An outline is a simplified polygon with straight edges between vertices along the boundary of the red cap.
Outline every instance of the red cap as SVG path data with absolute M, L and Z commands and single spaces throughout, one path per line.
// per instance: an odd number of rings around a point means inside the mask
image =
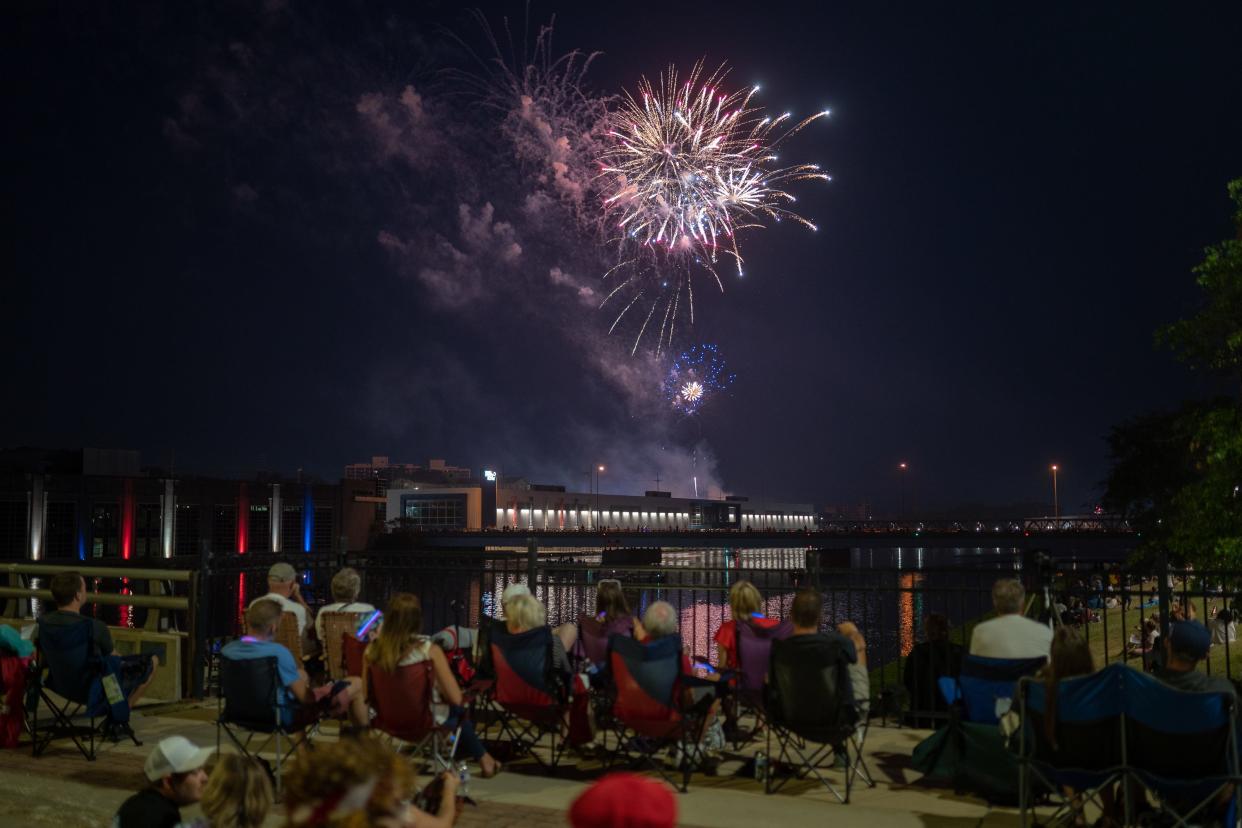
M 623 772 L 609 774 L 598 781 L 579 796 L 570 807 L 569 820 L 573 828 L 674 828 L 677 821 L 677 805 L 675 795 L 665 785 L 636 774 Z

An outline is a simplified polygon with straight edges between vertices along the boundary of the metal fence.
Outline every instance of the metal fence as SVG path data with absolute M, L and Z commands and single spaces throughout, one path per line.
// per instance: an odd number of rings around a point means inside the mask
M 991 586 L 1000 577 L 1020 577 L 1028 589 L 1030 615 L 1077 628 L 1095 651 L 1097 667 L 1119 660 L 1150 668 L 1160 643 L 1136 629 L 1145 622 L 1163 632 L 1169 623 L 1190 611 L 1209 626 L 1218 641 L 1200 669 L 1238 679 L 1236 628 L 1242 609 L 1242 572 L 1187 572 L 1162 565 L 1133 570 L 1111 563 L 1066 561 L 1041 563 L 1039 557 L 1014 555 L 949 567 L 845 567 L 838 553 L 797 549 L 728 551 L 590 550 L 542 551 L 388 550 L 341 554 L 251 555 L 203 561 L 203 636 L 217 641 L 239 634 L 246 605 L 267 592 L 266 573 L 274 561 L 288 561 L 299 571 L 304 595 L 313 607 L 331 601 L 329 581 L 342 566 L 356 567 L 363 579 L 362 599 L 382 608 L 395 592 L 412 592 L 421 599 L 427 631 L 452 624 L 477 627 L 483 617 L 500 614 L 499 599 L 506 584 L 525 581 L 547 608 L 549 625 L 574 622 L 583 612 L 594 612 L 595 587 L 602 578 L 621 579 L 632 609 L 639 614 L 656 599 L 670 602 L 678 612 L 683 637 L 695 656 L 714 661 L 713 635 L 730 616 L 728 590 L 740 579 L 749 580 L 760 590 L 768 616 L 787 618 L 795 592 L 813 586 L 824 595 L 824 626 L 852 620 L 864 636 L 873 698 L 897 700 L 912 691 L 905 661 L 925 637 L 925 621 L 932 612 L 944 615 L 952 628 L 946 647 L 968 650 L 971 628 L 991 612 Z M 633 563 L 646 558 L 659 563 Z

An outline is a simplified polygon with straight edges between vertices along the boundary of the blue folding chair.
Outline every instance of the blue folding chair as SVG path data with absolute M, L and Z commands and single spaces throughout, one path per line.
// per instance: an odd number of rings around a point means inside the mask
M 1014 687 L 1021 678 L 1033 675 L 1046 664 L 1046 658 L 1016 659 L 1000 659 L 969 655 L 963 658 L 960 675 L 956 677 L 946 676 L 939 678 L 940 689 L 948 704 L 960 706 L 961 721 L 983 724 L 997 724 L 1001 715 L 1008 711 L 1014 696 Z
M 41 756 L 53 740 L 69 738 L 88 761 L 96 759 L 96 741 L 104 739 L 115 741 L 124 736 L 141 746 L 129 723 L 130 709 L 120 681 L 121 658 L 99 653 L 94 640 L 92 619 L 84 616 L 80 622 L 68 625 L 38 624 L 38 658 L 27 695 L 33 756 Z M 53 715 L 45 726 L 39 722 L 39 699 Z
M 1052 819 L 1069 824 L 1079 813 L 1085 800 L 1101 804 L 1101 791 L 1120 783 L 1125 825 L 1135 824 L 1132 803 L 1139 788 L 1156 794 L 1165 825 L 1186 826 L 1218 818 L 1208 810 L 1230 792 L 1226 825 L 1236 824 L 1238 787 L 1242 782 L 1239 763 L 1236 700 L 1232 694 L 1183 692 L 1118 662 L 1094 674 L 1065 680 L 1058 684 L 1051 740 L 1048 733 L 1049 697 L 1044 682 L 1023 679 L 1017 687 L 1022 724 L 1019 742 L 1021 824 L 1027 825 L 1036 795 L 1047 794 L 1058 804 Z M 1065 796 L 1064 789 L 1072 789 L 1074 796 Z

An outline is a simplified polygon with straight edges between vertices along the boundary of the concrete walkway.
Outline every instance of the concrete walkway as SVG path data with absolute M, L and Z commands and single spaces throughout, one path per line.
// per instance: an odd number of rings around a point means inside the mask
M 780 823 L 790 826 L 831 823 L 879 828 L 902 828 L 920 826 L 974 828 L 1017 825 L 1015 810 L 990 808 L 984 802 L 916 784 L 919 775 L 907 769 L 911 752 L 927 731 L 871 727 L 866 756 L 877 784 L 876 788 L 854 787 L 850 805 L 839 804 L 817 783 L 793 781 L 777 794 L 765 796 L 759 783 L 742 775 L 744 759 L 756 751 L 753 745 L 723 763 L 715 776 L 694 775 L 688 794 L 678 796 L 680 824 L 708 828 L 743 828 Z M 60 828 L 106 825 L 122 801 L 143 784 L 142 765 L 147 750 L 164 735 L 181 734 L 202 745 L 215 745 L 215 701 L 139 709 L 133 727 L 147 745 L 105 744 L 96 763 L 86 762 L 68 742 L 54 744 L 43 758 L 33 759 L 28 749 L 0 751 L 0 826 L 46 826 Z M 474 779 L 469 788 L 479 807 L 466 809 L 459 826 L 564 826 L 568 805 L 602 771 L 598 760 L 572 760 L 554 779 L 540 774 L 528 763 L 516 763 L 491 780 Z M 266 824 L 272 826 L 284 824 L 280 814 L 272 814 Z M 187 818 L 198 814 L 197 807 L 182 811 Z M 833 782 L 843 781 L 843 773 L 828 774 Z M 329 725 L 323 739 L 336 738 Z

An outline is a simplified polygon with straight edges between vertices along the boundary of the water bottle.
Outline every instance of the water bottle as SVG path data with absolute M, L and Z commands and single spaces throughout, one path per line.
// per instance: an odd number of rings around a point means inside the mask
M 457 763 L 456 770 L 459 778 L 458 797 L 463 797 L 468 796 L 469 790 L 469 784 L 471 776 L 468 765 L 464 760 Z
M 768 757 L 763 751 L 756 753 L 754 760 L 754 773 L 756 781 L 766 782 L 768 771 Z

